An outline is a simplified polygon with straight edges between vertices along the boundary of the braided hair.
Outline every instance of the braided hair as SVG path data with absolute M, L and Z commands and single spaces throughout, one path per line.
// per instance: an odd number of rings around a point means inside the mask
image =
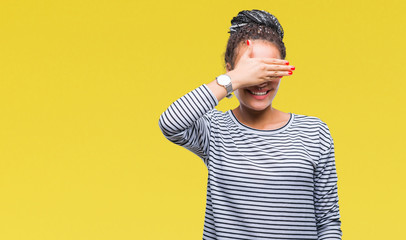
M 274 44 L 279 49 L 282 60 L 286 58 L 286 49 L 282 40 L 284 36 L 283 28 L 275 16 L 265 11 L 253 9 L 255 10 L 244 10 L 239 12 L 231 21 L 230 33 L 225 54 L 225 64 L 229 63 L 231 65 L 231 69 L 234 69 L 235 62 L 240 43 L 245 43 L 249 39 L 258 39 L 265 40 Z

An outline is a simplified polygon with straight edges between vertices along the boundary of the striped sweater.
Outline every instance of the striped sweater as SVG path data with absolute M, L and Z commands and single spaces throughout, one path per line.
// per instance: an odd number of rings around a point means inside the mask
M 203 234 L 203 239 L 233 240 L 270 239 L 278 240 L 331 239 L 341 239 L 342 236 L 337 187 L 337 176 L 335 163 L 334 144 L 328 126 L 323 121 L 316 117 L 291 113 L 289 121 L 282 127 L 272 130 L 262 130 L 251 128 L 239 122 L 231 110 L 224 112 L 214 109 L 218 104 L 218 100 L 208 87 L 204 84 L 183 96 L 171 104 L 160 116 L 159 127 L 168 140 L 191 151 L 201 158 L 208 169 L 207 194 Z

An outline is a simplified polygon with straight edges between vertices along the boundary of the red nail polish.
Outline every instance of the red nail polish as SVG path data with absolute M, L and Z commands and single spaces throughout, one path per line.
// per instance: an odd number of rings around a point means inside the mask
M 284 64 L 289 65 L 289 62 L 287 62 Z
M 292 71 L 289 71 L 288 74 L 291 75 L 292 73 Z
M 247 44 L 249 47 L 250 43 L 249 40 L 247 40 Z
M 291 67 L 291 70 L 295 70 L 295 67 Z

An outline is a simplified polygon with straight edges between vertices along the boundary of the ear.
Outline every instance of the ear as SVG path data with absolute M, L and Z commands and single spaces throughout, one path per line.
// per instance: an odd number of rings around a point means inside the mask
M 226 68 L 227 72 L 233 70 L 231 68 L 231 64 L 227 62 L 226 64 Z

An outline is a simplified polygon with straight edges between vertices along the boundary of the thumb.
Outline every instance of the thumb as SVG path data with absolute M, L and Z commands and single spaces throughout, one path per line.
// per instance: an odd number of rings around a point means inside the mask
M 249 40 L 247 40 L 247 47 L 245 51 L 241 57 L 242 58 L 250 58 L 252 55 L 252 48 L 253 50 L 252 42 Z

